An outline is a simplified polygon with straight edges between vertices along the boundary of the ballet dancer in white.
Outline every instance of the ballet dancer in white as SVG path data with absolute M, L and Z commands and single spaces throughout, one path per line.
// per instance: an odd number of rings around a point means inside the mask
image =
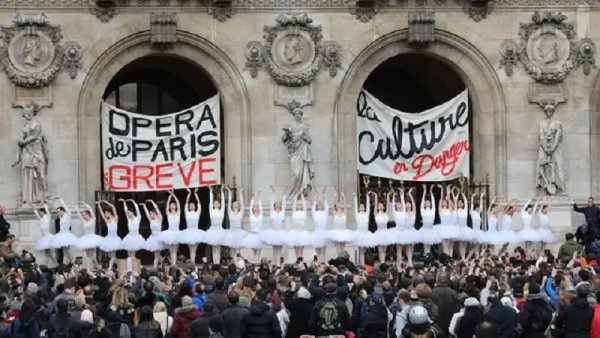
M 494 202 L 499 198 L 495 197 L 490 203 L 490 205 L 487 211 L 487 230 L 483 232 L 479 240 L 480 242 L 487 246 L 491 246 L 493 251 L 497 253 L 501 251 L 501 246 L 504 244 L 503 239 L 498 229 L 498 224 L 499 216 L 498 205 Z
M 356 226 L 356 236 L 354 237 L 353 244 L 358 247 L 359 251 L 358 264 L 364 264 L 364 259 L 367 247 L 368 248 L 376 246 L 375 235 L 369 231 L 370 205 L 370 194 L 373 192 L 367 192 L 366 197 L 366 204 L 362 203 L 358 204 L 358 198 L 354 192 L 354 207 Z
M 54 235 L 52 243 L 52 247 L 56 249 L 62 249 L 63 255 L 64 256 L 63 260 L 66 259 L 68 263 L 72 263 L 73 259 L 71 252 L 70 247 L 75 246 L 77 242 L 77 237 L 71 232 L 70 227 L 72 215 L 70 211 L 67 207 L 65 203 L 58 195 L 55 199 L 59 202 L 60 206 L 56 208 L 57 214 L 60 220 L 60 228 L 59 232 Z
M 550 208 L 550 204 L 545 197 L 542 201 L 542 206 L 540 212 L 538 212 L 539 224 L 539 228 L 538 230 L 540 234 L 541 239 L 541 243 L 540 252 L 543 252 L 546 244 L 550 244 L 556 241 L 555 237 L 553 233 L 550 229 L 550 219 L 548 213 Z
M 292 216 L 292 227 L 287 236 L 288 240 L 286 244 L 294 248 L 296 258 L 303 257 L 304 246 L 311 245 L 312 236 L 307 230 L 306 224 L 307 216 L 307 203 L 303 194 L 297 193 L 294 197 L 292 208 L 293 209 Z
M 172 190 L 170 190 L 165 209 L 165 212 L 167 216 L 168 226 L 166 230 L 160 232 L 159 239 L 169 250 L 170 256 L 170 265 L 172 266 L 176 264 L 178 246 L 180 242 L 180 235 L 181 233 L 179 227 L 181 216 L 181 210 L 179 201 Z
M 107 228 L 107 235 L 102 240 L 100 244 L 101 250 L 107 253 L 110 258 L 108 266 L 109 271 L 116 262 L 116 251 L 123 249 L 122 240 L 117 234 L 118 226 L 118 217 L 116 209 L 114 205 L 104 200 L 101 200 L 96 203 L 101 211 L 101 216 L 105 223 Z M 103 209 L 104 204 L 107 208 Z
M 264 245 L 260 238 L 260 234 L 263 229 L 263 224 L 264 220 L 263 213 L 262 203 L 260 200 L 260 189 L 253 197 L 250 203 L 250 208 L 251 212 L 249 217 L 250 221 L 250 230 L 248 234 L 244 239 L 242 243 L 242 247 L 252 249 L 253 253 L 253 263 L 257 264 L 260 262 L 262 249 Z
M 271 185 L 270 187 L 272 192 L 270 202 L 270 216 L 271 224 L 269 229 L 265 229 L 261 234 L 261 240 L 266 244 L 272 246 L 273 254 L 273 264 L 279 264 L 280 259 L 282 258 L 283 246 L 287 244 L 287 236 L 288 234 L 285 228 L 285 216 L 286 198 L 285 193 L 287 186 L 283 191 L 281 200 L 276 200 L 275 188 Z
M 458 236 L 458 228 L 455 224 L 455 219 L 454 215 L 456 211 L 454 209 L 454 204 L 452 201 L 452 187 L 451 185 L 444 189 L 441 185 L 437 185 L 440 190 L 440 203 L 439 216 L 441 224 L 436 226 L 435 228 L 439 233 L 442 239 L 442 252 L 452 258 L 454 241 Z
M 403 235 L 405 231 L 405 226 L 407 222 L 407 218 L 408 216 L 405 209 L 406 207 L 404 194 L 404 190 L 402 187 L 399 191 L 398 200 L 395 199 L 397 195 L 395 191 L 393 192 L 392 201 L 390 206 L 395 224 L 395 228 L 393 230 L 398 232 L 392 236 L 397 242 L 396 245 L 396 262 L 399 268 L 402 261 L 403 245 L 408 243 L 406 238 Z
M 405 240 L 404 248 L 407 259 L 408 266 L 412 266 L 412 261 L 414 249 L 414 245 L 422 242 L 421 233 L 415 228 L 416 218 L 415 205 L 415 201 L 413 193 L 413 188 L 410 188 L 407 194 L 410 201 L 402 201 L 405 205 L 404 209 L 406 214 L 405 223 L 403 228 L 402 235 Z
M 179 242 L 182 244 L 187 244 L 189 250 L 191 262 L 195 263 L 198 243 L 203 242 L 205 231 L 198 228 L 201 211 L 200 201 L 197 194 L 197 187 L 193 191 L 195 201 L 191 201 L 192 191 L 187 188 L 188 193 L 186 198 L 185 209 L 186 229 L 180 232 Z
M 328 239 L 334 243 L 338 254 L 340 254 L 345 248 L 346 243 L 351 243 L 354 238 L 355 232 L 347 228 L 346 198 L 344 192 L 339 191 L 336 186 L 334 194 L 334 201 L 333 228 L 327 232 Z
M 529 199 L 522 208 L 521 213 L 522 229 L 517 233 L 518 235 L 519 241 L 524 243 L 526 255 L 529 257 L 533 258 L 534 250 L 534 243 L 541 242 L 541 235 L 538 230 L 532 228 L 533 217 L 539 205 L 539 201 L 536 201 L 535 205 L 531 205 L 532 201 L 533 200 Z
M 165 249 L 165 245 L 161 242 L 159 236 L 162 230 L 162 225 L 163 217 L 157 205 L 154 201 L 149 199 L 144 202 L 139 204 L 143 207 L 144 212 L 150 223 L 151 234 L 146 240 L 146 250 L 152 252 L 154 255 L 154 260 L 153 265 L 155 268 L 158 267 L 161 260 L 161 251 Z M 149 211 L 145 203 L 149 203 L 152 205 L 153 209 Z
M 424 246 L 424 253 L 431 254 L 431 245 L 435 245 L 442 242 L 442 238 L 437 230 L 433 226 L 435 219 L 436 209 L 435 198 L 433 193 L 434 185 L 431 186 L 429 191 L 431 198 L 426 200 L 427 188 L 426 184 L 422 184 L 423 192 L 420 208 L 420 210 L 422 221 L 422 227 L 418 230 L 420 235 L 421 240 Z
M 385 261 L 387 246 L 395 242 L 393 232 L 388 229 L 389 216 L 388 215 L 384 203 L 378 201 L 379 196 L 375 193 L 375 204 L 376 208 L 375 217 L 375 222 L 377 226 L 377 229 L 374 234 L 375 236 L 375 240 L 377 245 L 378 257 L 380 263 L 384 263 Z M 387 193 L 386 199 L 389 206 L 390 200 L 390 193 Z
M 223 228 L 223 222 L 225 214 L 225 197 L 223 187 L 221 185 L 220 199 L 215 199 L 212 185 L 209 188 L 209 201 L 210 227 L 206 232 L 203 241 L 211 246 L 212 254 L 212 262 L 215 264 L 220 264 L 221 258 L 221 247 L 225 242 L 226 231 Z
M 227 188 L 228 194 L 228 204 L 229 230 L 225 230 L 226 234 L 224 238 L 224 244 L 231 249 L 231 257 L 235 257 L 241 247 L 243 241 L 247 235 L 247 231 L 243 230 L 242 225 L 242 220 L 243 222 L 245 208 L 243 196 L 243 189 L 240 187 L 238 194 L 238 200 L 233 203 L 231 189 Z
M 137 203 L 132 199 L 119 199 L 122 203 L 123 208 L 125 211 L 128 223 L 128 234 L 123 238 L 122 245 L 124 250 L 127 250 L 132 263 L 133 271 L 138 271 L 137 262 L 135 255 L 138 250 L 142 250 L 146 248 L 146 241 L 140 233 L 139 230 L 141 219 L 141 214 Z M 133 208 L 128 207 L 128 202 L 132 204 Z
M 81 204 L 84 208 L 77 207 L 76 211 L 82 220 L 84 234 L 79 239 L 76 245 L 77 248 L 84 250 L 87 258 L 86 264 L 89 271 L 96 270 L 100 267 L 96 259 L 97 253 L 97 249 L 103 241 L 103 238 L 95 233 L 96 223 L 96 218 L 93 209 L 87 204 L 82 202 Z
M 314 228 L 313 232 L 311 234 L 311 243 L 315 250 L 318 261 L 321 262 L 325 260 L 327 247 L 330 243 L 327 237 L 327 226 L 329 219 L 329 204 L 326 197 L 327 186 L 322 191 L 322 200 L 319 200 L 318 191 L 312 205 L 312 216 Z
M 458 224 L 458 229 L 459 229 L 457 238 L 459 242 L 458 243 L 459 253 L 461 260 L 465 261 L 467 254 L 467 248 L 468 244 L 474 241 L 478 238 L 478 233 L 468 226 L 468 220 L 469 212 L 467 209 L 468 202 L 464 191 L 458 191 L 456 197 L 461 199 L 456 200 L 456 212 Z
M 470 215 L 472 224 L 473 238 L 473 244 L 466 259 L 469 260 L 473 257 L 479 257 L 479 253 L 481 252 L 481 244 L 484 243 L 485 244 L 482 240 L 484 233 L 482 226 L 482 217 L 481 212 L 483 205 L 485 194 L 481 193 L 479 196 L 479 202 L 477 205 L 475 202 L 476 192 L 471 195 L 470 211 Z
M 502 217 L 502 227 L 501 236 L 503 245 L 498 255 L 505 251 L 510 244 L 519 244 L 519 238 L 518 233 L 511 229 L 512 225 L 512 218 L 514 214 L 516 207 L 516 201 L 517 200 L 513 199 L 505 206 L 504 210 L 504 214 Z
M 47 266 L 52 262 L 56 265 L 58 264 L 54 255 L 52 242 L 53 242 L 54 235 L 50 233 L 51 215 L 47 203 L 43 203 L 43 208 L 36 208 L 32 203 L 28 204 L 33 208 L 33 212 L 39 220 L 40 224 L 40 237 L 36 241 L 34 248 L 35 250 L 44 252 Z

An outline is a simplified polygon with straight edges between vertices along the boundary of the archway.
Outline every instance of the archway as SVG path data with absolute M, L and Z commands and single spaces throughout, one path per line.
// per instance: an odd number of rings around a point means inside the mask
M 383 65 L 384 72 L 387 67 L 398 67 L 400 63 L 393 61 L 395 57 L 400 57 L 404 62 L 413 63 L 412 67 L 420 67 L 408 70 L 406 66 L 402 67 L 408 75 L 426 82 L 431 82 L 432 70 L 441 69 L 448 74 L 454 75 L 436 84 L 437 88 L 441 87 L 446 89 L 419 95 L 420 99 L 404 102 L 408 110 L 419 111 L 427 98 L 439 103 L 452 97 L 452 92 L 460 88 L 459 81 L 469 89 L 472 119 L 472 152 L 479 155 L 471 161 L 473 177 L 482 180 L 488 173 L 493 185 L 493 193 L 502 195 L 506 190 L 507 184 L 506 179 L 505 102 L 500 83 L 494 70 L 484 55 L 474 46 L 460 37 L 442 30 L 435 30 L 435 41 L 429 47 L 417 49 L 407 44 L 407 30 L 402 30 L 385 35 L 364 48 L 350 66 L 339 88 L 334 109 L 336 116 L 338 132 L 338 162 L 340 166 L 338 185 L 357 188 L 356 157 L 356 125 L 355 106 L 356 98 L 363 86 L 369 86 L 369 76 L 377 77 L 377 68 Z M 433 69 L 422 68 L 424 63 Z M 388 104 L 394 107 L 394 98 Z

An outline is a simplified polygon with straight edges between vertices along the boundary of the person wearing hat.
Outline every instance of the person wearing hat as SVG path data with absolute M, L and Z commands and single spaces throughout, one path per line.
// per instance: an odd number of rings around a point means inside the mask
M 464 300 L 462 309 L 454 315 L 450 324 L 449 333 L 458 338 L 472 338 L 475 332 L 476 326 L 483 321 L 483 312 L 479 301 L 473 297 L 469 297 Z
M 501 299 L 497 292 L 491 292 L 488 297 L 488 303 L 490 307 L 483 317 L 487 320 L 493 321 L 499 329 L 499 338 L 515 338 L 515 328 L 517 324 L 517 312 L 511 307 L 506 306 L 501 303 Z
M 290 305 L 288 309 L 290 313 L 290 321 L 287 332 L 286 337 L 292 338 L 293 337 L 299 337 L 308 333 L 308 325 L 312 310 L 315 304 L 312 299 L 312 296 L 308 289 L 303 286 L 298 289 L 295 298 Z
M 590 306 L 587 299 L 590 293 L 590 285 L 586 283 L 581 283 L 576 288 L 576 297 L 572 299 L 571 303 L 566 306 L 563 311 L 559 311 L 559 312 L 555 319 L 555 326 L 559 329 L 563 330 L 565 338 L 586 338 L 590 336 L 591 325 L 594 315 L 594 311 Z
M 326 283 L 324 289 L 326 296 L 318 301 L 314 307 L 309 320 L 309 329 L 312 335 L 319 336 L 340 335 L 344 335 L 350 324 L 350 318 L 347 307 L 337 296 L 337 284 L 333 283 Z
M 379 293 L 373 293 L 367 301 L 368 301 L 369 308 L 360 328 L 360 337 L 367 338 L 385 337 L 387 335 L 388 325 L 388 311 L 385 304 L 383 295 Z
M 545 331 L 550 324 L 553 317 L 553 310 L 546 295 L 540 292 L 540 286 L 535 283 L 529 283 L 529 293 L 522 312 L 519 313 L 518 318 L 518 330 L 523 338 L 541 338 L 545 337 Z
M 429 338 L 438 337 L 438 336 L 432 328 L 431 321 L 428 310 L 420 303 L 416 303 L 409 308 L 407 319 L 408 317 L 408 324 L 403 333 L 403 337 L 407 337 L 408 338 L 416 336 Z

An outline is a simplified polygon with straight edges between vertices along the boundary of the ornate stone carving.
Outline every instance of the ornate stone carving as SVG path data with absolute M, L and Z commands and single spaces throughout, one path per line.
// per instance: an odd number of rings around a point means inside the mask
M 379 8 L 378 0 L 356 0 L 355 5 L 350 9 L 350 13 L 356 17 L 359 21 L 363 22 L 367 22 L 371 20 L 375 15 L 378 12 Z
M 476 22 L 478 22 L 486 18 L 492 11 L 491 0 L 463 0 L 463 11 L 472 19 Z
M 82 49 L 80 45 L 75 42 L 67 42 L 64 47 L 65 52 L 64 63 L 63 65 L 65 69 L 67 69 L 71 78 L 74 79 L 77 75 L 78 71 L 81 67 Z
M 513 68 L 517 66 L 518 62 L 518 46 L 513 40 L 507 39 L 502 42 L 500 46 L 500 55 L 501 53 L 500 67 L 505 69 L 506 74 L 510 77 L 513 73 Z
M 595 67 L 595 50 L 596 52 L 595 44 L 592 40 L 588 38 L 583 38 L 585 39 L 580 40 L 576 48 L 577 55 L 576 56 L 576 66 L 583 66 L 583 71 L 585 75 L 589 75 L 592 67 Z
M 20 166 L 22 178 L 22 202 L 36 202 L 45 200 L 48 190 L 47 176 L 48 168 L 48 158 L 47 141 L 42 132 L 41 123 L 33 118 L 41 108 L 36 102 L 31 102 L 24 106 L 22 115 L 25 120 L 25 124 L 18 139 L 18 150 L 16 159 L 12 166 L 15 167 Z
M 224 22 L 235 14 L 236 10 L 232 5 L 232 0 L 211 0 L 210 4 L 208 8 L 208 13 L 220 22 Z
M 150 17 L 151 35 L 151 47 L 161 50 L 165 50 L 172 47 L 177 41 L 177 22 L 178 18 L 176 13 L 171 12 L 169 13 L 151 13 Z
M 563 126 L 561 122 L 554 117 L 555 109 L 558 103 L 551 99 L 547 99 L 540 103 L 546 116 L 539 124 L 539 137 L 538 166 L 536 180 L 536 187 L 546 194 L 553 195 L 562 195 L 566 192 L 565 183 L 564 165 L 562 153 L 563 135 Z
M 337 71 L 332 69 L 340 66 L 339 59 L 341 49 L 338 44 L 331 42 L 322 43 L 321 26 L 312 26 L 312 19 L 305 13 L 300 14 L 280 14 L 276 20 L 276 26 L 264 26 L 264 33 L 265 45 L 255 41 L 250 42 L 246 47 L 246 65 L 249 69 L 252 77 L 256 77 L 258 68 L 264 66 L 274 80 L 280 85 L 298 87 L 307 85 L 314 79 L 323 64 L 329 67 L 330 75 L 334 77 Z
M 435 18 L 435 14 L 433 12 L 421 11 L 419 12 L 415 12 L 409 13 L 408 18 L 408 42 L 411 44 L 427 44 L 434 41 Z
M 288 155 L 292 177 L 291 180 L 291 194 L 294 195 L 298 193 L 307 193 L 311 188 L 311 182 L 315 174 L 313 168 L 313 160 L 311 152 L 311 148 L 312 140 L 309 133 L 309 129 L 303 120 L 303 111 L 298 107 L 294 108 L 290 105 L 292 115 L 294 116 L 294 123 L 287 127 L 283 128 L 284 135 L 282 137 L 282 141 L 287 148 Z
M 92 14 L 102 22 L 106 23 L 112 19 L 116 15 L 120 12 L 120 9 L 117 0 L 90 0 L 90 13 Z
M 38 15 L 30 15 L 16 14 L 12 26 L 1 26 L 3 44 L 0 48 L 0 64 L 11 81 L 17 85 L 27 87 L 39 87 L 48 85 L 55 77 L 62 67 L 66 57 L 65 46 L 72 46 L 72 44 L 61 46 L 62 35 L 60 26 L 50 24 L 46 15 L 42 13 Z

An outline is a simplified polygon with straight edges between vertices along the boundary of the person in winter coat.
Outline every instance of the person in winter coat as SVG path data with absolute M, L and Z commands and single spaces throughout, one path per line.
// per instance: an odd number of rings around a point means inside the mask
M 595 304 L 593 307 L 594 312 L 594 316 L 592 321 L 590 333 L 590 338 L 600 338 L 600 304 Z M 596 299 L 600 299 L 600 291 L 599 291 L 597 292 L 596 293 Z
M 56 301 L 56 306 L 57 314 L 53 318 L 49 320 L 48 324 L 47 333 L 48 337 L 53 338 L 54 336 L 59 334 L 65 336 L 72 336 L 74 331 L 77 328 L 78 322 L 72 319 L 71 315 L 68 312 L 68 306 L 69 308 L 68 299 L 63 298 Z
M 515 329 L 517 322 L 517 314 L 515 310 L 511 307 L 506 306 L 501 303 L 499 296 L 495 293 L 491 293 L 488 297 L 488 303 L 492 304 L 486 314 L 485 312 L 484 319 L 492 321 L 497 325 L 499 332 L 499 338 L 515 338 Z
M 587 200 L 587 205 L 584 207 L 579 207 L 574 202 L 573 207 L 573 211 L 584 214 L 588 227 L 593 234 L 594 238 L 598 238 L 599 233 L 598 229 L 600 217 L 600 209 L 594 203 L 594 199 L 590 196 Z
M 191 323 L 189 327 L 189 332 L 187 337 L 192 338 L 208 338 L 210 335 L 209 328 L 209 324 L 211 320 L 217 320 L 222 322 L 222 318 L 219 315 L 215 313 L 215 308 L 213 302 L 208 300 L 204 303 L 204 307 L 203 311 L 198 318 Z
M 342 301 L 337 298 L 337 284 L 333 283 L 329 283 L 324 286 L 324 289 L 326 294 L 325 298 L 320 299 L 315 305 L 311 313 L 308 327 L 315 336 L 340 335 L 344 335 L 350 324 L 350 317 L 347 306 Z M 331 312 L 335 312 L 335 316 L 330 315 Z M 363 327 L 362 322 L 360 327 Z
M 565 236 L 566 242 L 560 246 L 557 257 L 559 259 L 562 261 L 568 261 L 572 259 L 575 252 L 578 251 L 582 251 L 583 247 L 575 241 L 575 236 L 571 233 L 567 233 Z
M 464 300 L 463 304 L 464 306 L 461 311 L 455 314 L 452 319 L 449 328 L 449 333 L 453 336 L 459 338 L 472 338 L 475 332 L 475 327 L 483 321 L 483 310 L 477 298 L 469 297 Z
M 197 283 L 194 288 L 194 296 L 192 297 L 193 303 L 197 306 L 198 310 L 198 311 L 202 311 L 203 307 L 203 303 L 206 301 L 207 297 L 205 289 L 205 286 L 201 283 Z
M 95 325 L 93 313 L 89 310 L 83 310 L 80 319 L 79 323 L 76 329 L 76 332 L 73 337 L 98 338 L 110 338 L 120 336 L 118 337 L 123 338 L 124 336 L 117 334 L 113 335 L 112 332 L 103 325 L 101 326 Z
M 587 298 L 590 292 L 590 285 L 586 283 L 582 283 L 576 287 L 576 297 L 572 299 L 571 303 L 558 313 L 555 319 L 555 326 L 558 328 L 563 330 L 565 338 L 587 338 L 590 334 L 591 326 L 594 315 L 594 311 L 590 306 L 587 300 Z
M 138 324 L 133 328 L 131 334 L 132 338 L 162 338 L 163 336 L 162 331 L 160 325 L 153 317 L 153 312 L 150 306 L 147 305 L 142 307 L 140 311 L 140 320 Z
M 170 329 L 170 332 L 173 338 L 187 338 L 191 323 L 197 319 L 201 315 L 196 305 L 192 303 L 192 299 L 189 297 L 182 297 L 182 307 L 175 310 L 175 316 L 173 320 L 173 323 Z
M 309 333 L 308 326 L 309 320 L 314 304 L 311 300 L 311 293 L 304 287 L 300 287 L 296 293 L 296 297 L 290 305 L 288 309 L 290 313 L 290 322 L 288 326 L 288 330 L 286 336 L 288 338 L 296 338 Z
M 257 291 L 255 299 L 251 306 L 247 315 L 244 321 L 243 331 L 244 333 L 244 338 L 278 338 L 282 336 L 279 321 L 274 311 L 270 309 L 266 302 L 268 290 L 261 289 Z
M 25 299 L 20 312 L 16 319 L 13 321 L 11 329 L 11 337 L 20 338 L 35 338 L 40 337 L 40 328 L 37 321 L 35 316 L 36 306 L 34 302 L 30 299 Z
M 224 278 L 218 277 L 215 281 L 215 290 L 207 296 L 207 301 L 212 301 L 214 305 L 215 313 L 219 314 L 223 311 L 228 307 L 228 294 L 225 285 Z
M 244 321 L 249 312 L 249 310 L 240 306 L 239 304 L 239 297 L 237 293 L 233 292 L 228 294 L 228 298 L 230 306 L 226 310 L 221 313 L 221 316 L 225 325 L 227 328 L 227 333 L 224 338 L 239 338 L 243 337 L 242 329 L 244 326 Z
M 166 309 L 166 305 L 162 302 L 157 302 L 153 309 L 153 315 L 154 319 L 160 324 L 163 335 L 170 331 L 173 325 L 173 317 L 169 316 Z
M 445 334 L 448 335 L 448 330 L 453 314 L 460 310 L 460 305 L 458 299 L 458 295 L 456 291 L 449 287 L 450 280 L 446 273 L 439 273 L 435 289 L 433 288 L 430 298 L 435 305 L 437 306 L 439 314 L 437 321 L 438 327 L 442 329 Z
M 518 314 L 518 325 L 522 338 L 544 338 L 546 329 L 550 325 L 553 314 L 553 310 L 546 295 L 541 293 L 539 285 L 535 284 L 529 284 L 529 294 L 522 311 Z
M 373 293 L 368 301 L 369 303 L 369 308 L 359 332 L 361 338 L 375 338 L 387 336 L 388 324 L 388 311 L 384 302 L 384 299 L 382 295 L 377 293 Z

